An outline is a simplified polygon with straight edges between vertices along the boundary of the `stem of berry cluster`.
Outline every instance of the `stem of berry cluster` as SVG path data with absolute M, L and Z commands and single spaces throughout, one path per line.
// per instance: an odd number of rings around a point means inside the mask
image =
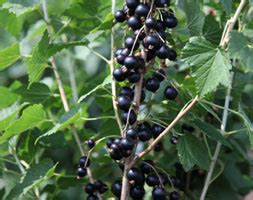
M 224 29 L 220 43 L 221 48 L 225 48 L 229 40 L 229 34 L 233 29 L 235 24 L 238 19 L 240 14 L 246 3 L 246 0 L 241 0 L 241 1 L 233 17 L 229 20 L 227 22 Z M 220 152 L 222 144 L 218 142 L 213 156 L 211 160 L 211 162 L 209 168 L 204 185 L 201 195 L 200 200 L 205 200 L 205 199 L 212 177 L 215 166 Z M 220 129 L 222 134 L 226 133 L 225 132 L 227 121 L 228 115 L 229 103 L 231 96 L 231 92 L 234 74 L 234 72 L 231 72 L 229 85 L 227 89 L 227 94 L 225 98 L 224 108 L 221 126 Z
M 60 77 L 56 63 L 55 59 L 52 55 L 51 61 L 50 62 L 56 79 L 58 88 L 59 90 L 61 99 L 64 109 L 65 112 L 68 112 L 70 109 L 66 96 L 61 78 Z M 52 37 L 52 36 L 50 24 L 50 20 L 47 7 L 46 0 L 43 0 L 42 3 L 42 7 L 44 16 L 44 20 L 45 20 L 47 24 L 47 28 L 50 40 Z M 74 125 L 72 125 L 71 128 L 71 132 L 77 144 L 81 155 L 84 156 L 85 154 L 85 152 L 82 146 L 82 142 L 81 141 Z M 87 166 L 87 174 L 90 182 L 94 184 L 94 180 L 90 169 Z M 99 199 L 102 199 L 100 194 L 98 194 Z

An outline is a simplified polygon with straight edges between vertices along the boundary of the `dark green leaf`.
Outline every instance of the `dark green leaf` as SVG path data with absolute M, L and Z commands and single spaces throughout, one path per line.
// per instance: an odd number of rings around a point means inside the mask
M 203 28 L 203 36 L 208 40 L 211 42 L 216 43 L 214 44 L 219 44 L 220 42 L 222 31 L 222 30 L 219 25 L 219 24 L 215 19 L 215 17 L 209 15 L 205 17 L 205 20 Z

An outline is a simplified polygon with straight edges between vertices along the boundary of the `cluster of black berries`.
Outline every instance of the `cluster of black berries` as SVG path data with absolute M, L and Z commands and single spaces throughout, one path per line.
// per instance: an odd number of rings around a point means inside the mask
M 85 177 L 87 174 L 87 167 L 91 166 L 90 165 L 90 159 L 86 156 L 82 156 L 79 161 L 78 169 L 77 170 L 77 174 L 79 178 Z
M 105 193 L 108 189 L 107 185 L 101 181 L 99 180 L 93 183 L 88 183 L 85 187 L 84 189 L 85 191 L 88 195 L 87 200 L 97 200 L 99 199 L 97 195 L 98 193 L 101 194 Z
M 129 170 L 127 174 L 127 178 L 131 186 L 130 189 L 130 194 L 131 198 L 136 199 L 143 199 L 143 198 L 145 194 L 145 190 L 144 188 L 145 182 L 148 186 L 153 187 L 152 194 L 152 198 L 155 200 L 165 200 L 167 197 L 167 193 L 164 187 L 168 184 L 174 184 L 171 179 L 170 181 L 167 174 L 163 172 L 160 172 L 156 170 L 153 161 L 149 160 L 143 160 L 139 167 L 134 167 Z M 115 196 L 120 198 L 122 188 L 122 184 L 121 181 L 116 181 L 112 184 L 111 189 L 112 192 Z M 178 200 L 179 198 L 179 194 L 177 191 L 173 191 L 168 194 L 171 200 Z M 178 181 L 178 179 L 173 179 L 173 181 Z

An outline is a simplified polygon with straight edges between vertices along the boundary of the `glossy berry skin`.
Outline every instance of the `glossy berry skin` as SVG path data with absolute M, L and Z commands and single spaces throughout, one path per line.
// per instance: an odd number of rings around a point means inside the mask
M 138 63 L 139 61 L 137 57 L 133 56 L 127 56 L 125 59 L 124 63 L 125 67 L 129 69 L 133 69 L 138 67 Z
M 134 147 L 134 141 L 130 138 L 122 138 L 120 145 L 120 148 L 125 151 L 132 150 Z
M 87 200 L 99 200 L 98 196 L 94 195 L 89 195 L 87 198 Z
M 146 89 L 152 92 L 154 92 L 158 90 L 160 86 L 160 83 L 158 79 L 156 78 L 149 78 L 148 80 L 147 78 L 146 85 Z
M 161 20 L 157 20 L 156 30 L 159 31 L 165 31 L 166 29 L 165 25 L 164 24 Z
M 106 143 L 106 145 L 109 149 L 111 146 L 114 142 L 114 138 L 109 138 Z
M 96 145 L 94 144 L 96 144 L 94 140 L 92 139 L 90 139 L 86 142 L 90 150 L 91 149 Z
M 144 176 L 138 168 L 134 167 L 130 169 L 127 174 L 127 179 L 131 182 L 132 182 L 136 185 L 142 185 L 144 182 L 144 178 L 145 178 Z
M 124 64 L 125 57 L 126 58 L 129 54 L 130 52 L 131 51 L 126 48 L 122 48 L 122 49 L 118 55 L 116 57 L 117 62 L 122 65 Z
M 173 15 L 167 15 L 169 16 L 164 17 L 164 22 L 163 20 L 164 25 L 168 28 L 175 28 L 176 27 L 178 23 L 177 18 Z
M 113 76 L 116 81 L 121 82 L 125 80 L 127 76 L 127 72 L 125 72 L 121 69 L 123 68 L 115 68 L 113 72 Z
M 94 186 L 96 190 L 97 191 L 101 194 L 105 193 L 108 189 L 107 185 L 101 181 L 99 180 L 95 182 L 94 185 Z
M 130 128 L 126 130 L 126 137 L 128 138 L 132 138 L 130 139 L 136 140 L 137 138 L 137 132 L 138 134 L 137 130 L 133 129 L 134 128 Z
M 87 169 L 86 168 L 78 167 L 77 172 L 78 177 L 80 177 L 81 178 L 86 176 L 87 174 Z
M 163 185 L 165 185 L 169 183 L 169 179 L 167 174 L 162 172 L 157 173 L 159 174 L 160 180 L 161 180 Z
M 111 187 L 111 190 L 114 195 L 119 198 L 120 198 L 122 187 L 122 182 L 121 181 L 117 181 L 113 183 Z
M 124 96 L 123 95 L 119 96 L 117 100 L 118 106 L 121 110 L 128 111 L 131 105 L 131 100 L 128 96 Z
M 162 68 L 160 69 L 155 72 L 154 71 L 153 77 L 157 78 L 161 83 L 164 79 L 166 74 L 164 70 Z
M 128 119 L 128 123 L 131 125 L 135 123 L 137 119 L 137 115 L 136 114 L 132 109 L 129 114 L 129 112 L 123 112 L 121 116 L 122 120 L 126 125 L 127 121 Z
M 148 5 L 144 4 L 143 5 L 142 3 L 138 5 L 135 10 L 135 14 L 140 17 L 146 17 L 148 14 L 150 10 L 150 7 Z
M 157 20 L 155 18 L 151 17 L 149 19 L 148 17 L 145 21 L 145 24 L 147 28 L 154 29 L 158 28 L 157 27 Z
M 169 194 L 170 200 L 178 200 L 179 198 L 179 193 L 175 191 L 174 191 Z
M 132 28 L 133 31 L 140 29 L 142 27 L 142 23 L 140 19 L 136 16 L 131 16 L 128 20 L 127 22 L 129 27 Z
M 156 138 L 164 131 L 164 128 L 159 125 L 155 124 L 153 125 L 151 130 L 152 130 L 153 137 Z
M 161 59 L 165 59 L 169 57 L 169 53 L 170 49 L 168 46 L 164 45 L 160 47 L 156 52 L 157 57 Z
M 178 94 L 177 90 L 173 87 L 172 86 L 168 86 L 168 88 L 167 86 L 164 92 L 164 96 L 168 99 L 171 100 L 175 100 L 178 95 Z
M 176 144 L 178 143 L 178 137 L 177 136 L 173 136 L 170 138 L 170 142 L 175 145 Z
M 119 145 L 117 145 L 114 143 L 113 143 L 110 148 L 110 152 L 109 150 L 110 154 L 110 157 L 114 160 L 121 160 L 123 157 L 122 153 L 119 147 Z
M 127 96 L 131 99 L 133 99 L 134 95 L 134 91 L 129 87 L 125 86 L 121 88 L 120 95 Z
M 79 163 L 80 167 L 84 167 L 83 168 L 91 166 L 90 165 L 90 159 L 86 156 L 82 156 L 79 161 Z
M 115 19 L 117 22 L 121 22 L 120 23 L 125 21 L 126 17 L 124 12 L 122 11 L 124 10 L 119 10 L 115 12 Z
M 161 140 L 160 142 L 155 145 L 154 150 L 154 151 L 159 152 L 163 150 L 163 144 Z
M 140 73 L 133 70 L 131 71 L 130 71 L 127 77 L 128 81 L 131 83 L 137 83 L 140 79 Z
M 130 192 L 130 196 L 134 199 L 142 199 L 144 197 L 145 193 L 145 188 L 144 190 L 143 186 L 135 186 L 131 188 Z
M 138 137 L 140 141 L 145 142 L 151 139 L 152 138 L 151 129 L 150 131 L 150 126 L 149 124 L 144 122 L 145 123 L 140 124 L 138 127 Z
M 139 4 L 139 0 L 125 0 L 127 7 L 131 9 L 135 9 L 138 5 Z
M 166 190 L 164 188 L 160 187 L 155 187 L 152 192 L 152 194 L 153 200 L 166 200 Z
M 142 173 L 147 174 L 149 174 L 153 172 L 154 170 L 152 167 L 154 164 L 152 160 L 146 160 L 142 161 L 142 162 L 140 166 L 140 170 L 141 168 Z
M 90 183 L 88 183 L 85 187 L 85 191 L 87 194 L 91 194 L 95 193 L 96 190 L 94 184 Z
M 146 177 L 146 182 L 148 186 L 153 187 L 159 185 L 159 177 L 158 179 L 157 175 L 153 174 L 149 175 Z
M 138 40 L 141 41 L 145 38 L 146 34 L 145 31 L 142 31 L 139 33 L 140 30 L 139 29 L 134 31 L 134 36 L 137 37 L 138 35 Z
M 125 39 L 125 43 L 124 43 L 126 48 L 131 51 L 132 49 L 133 48 L 133 50 L 137 50 L 138 49 L 140 44 L 138 40 L 138 38 L 136 41 L 136 37 L 132 36 L 130 36 Z M 133 47 L 134 46 L 134 49 Z
M 170 0 L 156 0 L 155 3 L 157 7 L 164 7 L 167 6 L 165 5 L 170 6 Z
M 144 42 L 144 46 L 148 49 L 155 49 L 159 48 L 160 44 L 160 40 L 158 36 L 156 35 L 147 35 L 149 36 L 145 37 Z
M 168 56 L 169 60 L 174 61 L 176 61 L 177 55 L 176 51 L 174 49 L 170 49 L 169 52 Z

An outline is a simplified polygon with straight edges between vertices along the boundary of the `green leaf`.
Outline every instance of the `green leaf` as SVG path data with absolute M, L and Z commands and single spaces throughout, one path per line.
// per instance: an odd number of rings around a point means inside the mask
M 199 0 L 181 0 L 179 1 L 177 6 L 185 13 L 187 21 L 187 27 L 191 36 L 199 36 L 202 32 L 202 30 L 204 22 L 204 14 L 201 9 L 201 4 Z
M 221 143 L 222 144 L 226 146 L 231 147 L 231 146 L 224 137 L 220 131 L 215 128 L 211 125 L 210 125 L 207 123 L 198 119 L 195 119 L 193 123 L 205 134 L 209 137 L 209 138 Z
M 178 142 L 177 147 L 179 159 L 181 163 L 186 171 L 190 170 L 195 164 L 199 166 L 200 168 L 205 169 L 207 170 L 209 166 L 208 152 L 203 142 L 199 141 L 197 138 L 190 134 L 186 134 L 180 138 Z
M 102 23 L 97 27 L 90 32 L 92 33 L 102 30 L 107 30 L 112 28 L 113 24 L 114 14 L 112 13 L 111 13 L 107 14 L 107 15 Z
M 221 0 L 220 2 L 223 8 L 227 15 L 231 14 L 232 8 L 233 0 Z
M 235 58 L 239 60 L 243 65 L 245 73 L 246 72 L 253 72 L 253 48 L 249 46 L 246 37 L 241 33 L 236 31 L 232 31 L 230 34 L 230 38 L 228 44 L 228 51 L 231 58 Z
M 50 90 L 47 85 L 40 83 L 35 83 L 31 85 L 30 88 L 27 88 L 27 85 L 23 85 L 14 91 L 18 94 L 22 96 L 22 100 L 25 102 L 38 103 L 43 103 L 49 99 L 52 95 L 51 91 Z
M 211 92 L 216 91 L 218 85 L 221 84 L 225 86 L 229 86 L 229 79 L 230 75 L 229 71 L 232 67 L 224 51 L 214 46 L 208 41 L 202 37 L 192 37 L 188 43 L 187 43 L 182 52 L 182 55 L 184 59 L 189 65 L 193 67 L 194 75 L 196 83 L 197 88 L 201 97 Z
M 215 17 L 209 15 L 205 17 L 205 20 L 203 28 L 203 36 L 208 40 L 213 43 L 218 44 L 219 44 L 221 37 L 222 33 L 222 29 L 220 28 L 219 24 L 215 19 Z
M 46 118 L 46 115 L 43 109 L 42 105 L 38 104 L 34 104 L 36 105 L 30 106 L 24 110 L 21 117 L 9 125 L 4 133 L 0 138 L 0 144 L 4 142 L 14 135 L 20 134 L 25 131 L 32 128 L 36 127 L 42 123 L 45 122 Z
M 32 189 L 33 189 L 53 176 L 55 171 L 56 165 L 53 166 L 53 164 L 52 160 L 46 159 L 44 160 L 43 160 L 37 164 L 28 169 L 26 173 L 22 179 L 21 178 L 22 182 L 18 184 L 12 189 L 10 193 L 7 197 L 7 199 L 14 199 L 18 197 L 20 198 Z
M 25 15 L 26 14 L 33 11 L 37 8 L 38 8 L 38 5 L 34 4 L 35 5 L 29 5 L 29 6 L 27 5 L 25 6 L 21 4 L 18 4 L 21 2 L 14 3 L 6 2 L 2 7 L 9 10 L 9 12 L 13 13 L 17 16 Z
M 11 105 L 17 101 L 18 101 L 19 97 L 18 95 L 12 92 L 7 88 L 3 87 L 0 86 L 0 109 L 5 108 Z
M 19 45 L 20 44 L 16 43 L 9 47 L 0 51 L 0 71 L 3 70 L 8 67 L 14 63 L 20 58 Z

